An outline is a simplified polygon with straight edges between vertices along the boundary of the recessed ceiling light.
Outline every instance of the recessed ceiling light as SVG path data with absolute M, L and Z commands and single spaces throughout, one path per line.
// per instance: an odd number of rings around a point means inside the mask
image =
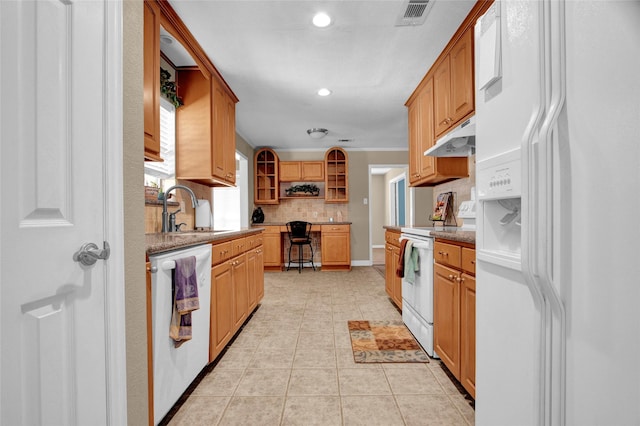
M 322 88 L 318 90 L 317 93 L 319 96 L 323 96 L 324 97 L 329 95 L 333 92 L 332 91 L 326 88 Z
M 327 14 L 323 12 L 319 12 L 314 16 L 312 21 L 315 26 L 318 27 L 322 28 L 326 27 L 331 24 L 331 19 Z

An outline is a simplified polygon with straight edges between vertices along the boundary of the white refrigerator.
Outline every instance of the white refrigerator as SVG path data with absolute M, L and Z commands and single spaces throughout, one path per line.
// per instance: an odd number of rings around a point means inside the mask
M 477 284 L 476 425 L 640 425 L 640 249 L 640 138 L 640 1 L 521 1 L 499 0 L 475 25 L 476 90 Z

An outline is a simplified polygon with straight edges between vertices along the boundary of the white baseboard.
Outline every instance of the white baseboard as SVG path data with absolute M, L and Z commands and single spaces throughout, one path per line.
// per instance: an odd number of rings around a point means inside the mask
M 370 260 L 356 260 L 351 262 L 351 266 L 372 266 L 373 264 L 374 263 Z

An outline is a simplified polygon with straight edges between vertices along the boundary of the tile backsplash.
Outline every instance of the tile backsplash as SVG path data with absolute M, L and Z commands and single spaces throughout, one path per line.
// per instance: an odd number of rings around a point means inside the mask
M 279 205 L 260 205 L 265 215 L 264 223 L 275 222 L 286 222 L 294 220 L 301 220 L 311 222 L 328 222 L 332 217 L 334 221 L 348 221 L 348 204 L 326 204 L 324 199 L 303 198 L 299 199 L 289 199 L 281 200 Z
M 184 208 L 182 212 L 176 214 L 176 223 L 186 223 L 181 229 L 186 230 L 194 229 L 195 221 L 195 211 L 192 205 L 190 196 L 186 191 L 179 189 L 171 192 L 175 196 L 171 199 L 179 203 L 182 201 Z M 145 233 L 154 233 L 161 232 L 162 214 L 162 204 L 153 204 L 147 203 L 145 206 Z M 204 199 L 208 200 L 212 206 L 211 189 L 207 186 L 187 181 L 178 180 L 176 184 L 187 186 L 195 193 L 197 199 Z M 172 212 L 181 207 L 175 204 L 168 207 L 168 211 Z
M 471 188 L 475 186 L 476 167 L 475 160 L 475 155 L 468 157 L 469 165 L 469 177 L 455 180 L 438 185 L 433 188 L 433 205 L 435 206 L 438 195 L 445 192 L 454 192 L 454 212 L 456 215 L 456 219 L 458 226 L 462 225 L 463 221 L 457 218 L 457 214 L 459 206 L 462 201 L 471 200 Z

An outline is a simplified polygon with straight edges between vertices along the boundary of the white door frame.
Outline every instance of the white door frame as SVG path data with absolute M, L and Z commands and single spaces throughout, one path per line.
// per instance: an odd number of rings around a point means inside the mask
M 127 424 L 126 332 L 125 311 L 124 238 L 123 158 L 123 60 L 123 32 L 122 21 L 123 17 L 122 2 L 105 1 L 106 16 L 105 35 L 106 40 L 105 59 L 105 67 L 106 83 L 104 89 L 106 102 L 105 117 L 106 138 L 103 145 L 106 152 L 104 156 L 106 175 L 102 182 L 105 198 L 105 235 L 112 248 L 110 259 L 105 262 L 106 286 L 105 290 L 107 325 L 106 335 L 107 339 L 106 351 L 107 369 L 106 376 L 107 414 L 109 424 Z
M 396 206 L 397 190 L 396 183 L 401 180 L 405 180 L 405 227 L 407 223 L 407 204 L 411 204 L 412 204 L 412 200 L 408 203 L 407 202 L 412 194 L 406 189 L 408 188 L 407 181 L 407 175 L 406 171 L 389 181 L 389 192 L 390 196 L 387 201 L 389 205 L 389 211 L 390 217 L 394 225 L 396 223 L 397 215 L 397 204 Z
M 368 164 L 368 198 L 369 202 L 368 215 L 368 249 L 369 255 L 368 264 L 370 267 L 373 263 L 373 251 L 371 242 L 372 240 L 372 217 L 370 205 L 371 205 L 372 185 L 372 168 L 382 168 L 407 169 L 409 164 Z M 406 191 L 406 197 L 408 201 L 408 205 L 412 207 L 413 205 L 413 200 L 414 192 L 413 189 Z M 406 188 L 409 189 L 408 180 Z M 411 212 L 409 216 L 413 216 Z M 405 210 L 405 217 L 407 214 Z M 406 175 L 406 170 L 404 174 Z

